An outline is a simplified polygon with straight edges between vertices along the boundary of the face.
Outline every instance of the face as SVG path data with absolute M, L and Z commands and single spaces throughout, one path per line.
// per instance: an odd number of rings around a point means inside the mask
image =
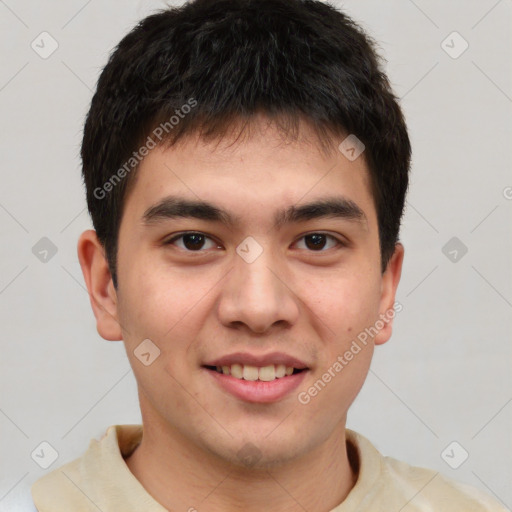
M 122 327 L 118 337 L 123 339 L 138 384 L 143 421 L 213 456 L 242 465 L 246 459 L 263 467 L 304 456 L 336 437 L 344 429 L 347 410 L 359 391 L 368 372 L 374 345 L 389 339 L 391 322 L 387 322 L 377 335 L 363 343 L 358 336 L 385 316 L 393 305 L 400 272 L 402 252 L 397 250 L 385 274 L 381 273 L 378 225 L 364 155 L 351 162 L 339 150 L 328 155 L 317 150 L 305 125 L 302 140 L 284 143 L 273 127 L 269 126 L 236 143 L 207 143 L 192 137 L 169 149 L 155 148 L 142 162 L 133 188 L 127 198 L 119 233 L 118 254 L 118 288 L 114 294 L 112 314 Z

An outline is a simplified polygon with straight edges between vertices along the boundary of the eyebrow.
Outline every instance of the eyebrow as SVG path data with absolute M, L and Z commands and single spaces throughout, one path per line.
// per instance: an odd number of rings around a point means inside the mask
M 143 215 L 142 219 L 145 224 L 152 224 L 160 221 L 179 218 L 189 218 L 222 223 L 232 228 L 240 221 L 240 217 L 234 215 L 218 206 L 202 200 L 191 200 L 176 196 L 167 196 L 155 205 L 147 209 Z M 275 213 L 273 228 L 278 229 L 286 224 L 298 223 L 321 218 L 337 218 L 362 223 L 368 223 L 367 218 L 363 210 L 353 201 L 342 196 L 324 198 L 300 205 L 292 205 Z

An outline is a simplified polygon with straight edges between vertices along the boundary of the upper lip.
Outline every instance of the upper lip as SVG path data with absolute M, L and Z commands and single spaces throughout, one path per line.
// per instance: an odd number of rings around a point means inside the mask
M 280 364 L 298 369 L 307 369 L 308 367 L 304 362 L 297 358 L 281 352 L 274 352 L 262 355 L 251 354 L 244 352 L 238 352 L 223 356 L 217 359 L 208 362 L 203 366 L 230 366 L 234 364 L 248 365 L 262 367 Z

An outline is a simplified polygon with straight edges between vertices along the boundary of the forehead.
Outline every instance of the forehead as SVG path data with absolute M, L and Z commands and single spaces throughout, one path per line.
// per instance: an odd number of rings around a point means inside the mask
M 315 134 L 308 125 L 302 124 L 297 137 L 288 138 L 271 123 L 261 121 L 254 123 L 248 131 L 221 139 L 206 141 L 197 134 L 185 137 L 171 147 L 156 146 L 140 164 L 136 179 L 127 199 L 126 209 L 136 208 L 140 218 L 166 197 L 181 198 L 222 206 L 223 213 L 234 212 L 229 218 L 239 220 L 245 215 L 262 219 L 267 216 L 275 227 L 285 221 L 292 205 L 311 203 L 314 199 L 341 198 L 362 211 L 367 220 L 375 217 L 375 213 L 367 166 L 363 154 L 354 160 L 349 159 L 337 148 L 345 136 L 333 140 L 331 148 L 321 147 Z

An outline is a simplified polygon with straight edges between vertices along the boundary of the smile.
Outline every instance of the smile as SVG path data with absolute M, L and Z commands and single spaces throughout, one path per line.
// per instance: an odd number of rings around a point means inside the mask
M 283 365 L 268 365 L 261 367 L 237 364 L 225 366 L 203 366 L 204 371 L 213 379 L 212 384 L 231 396 L 244 402 L 261 403 L 268 403 L 277 402 L 291 395 L 300 386 L 310 369 L 300 369 Z
M 258 381 L 269 382 L 304 371 L 304 369 L 300 369 L 290 366 L 286 366 L 283 364 L 269 365 L 261 367 L 251 365 L 237 364 L 236 363 L 231 365 L 215 366 L 207 366 L 205 367 L 218 373 L 231 376 L 236 379 L 251 381 Z

